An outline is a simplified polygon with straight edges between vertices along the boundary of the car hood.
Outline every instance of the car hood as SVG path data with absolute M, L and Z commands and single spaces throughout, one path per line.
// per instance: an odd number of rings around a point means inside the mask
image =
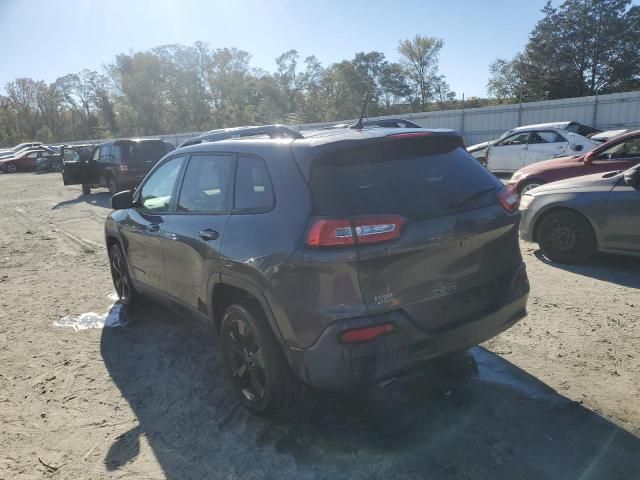
M 492 141 L 488 141 L 477 144 L 467 147 L 467 152 L 471 152 L 479 150 L 486 148 L 496 141 L 494 140 L 490 140 Z
M 573 193 L 578 192 L 586 192 L 609 191 L 620 180 L 621 172 L 613 171 L 614 172 L 600 173 L 572 178 L 546 184 L 529 191 L 528 193 L 535 196 L 550 193 L 560 193 L 564 191 Z
M 584 166 L 583 155 L 580 156 L 573 156 L 561 157 L 537 162 L 522 168 L 515 173 L 529 176 L 552 170 L 564 169 L 576 166 Z

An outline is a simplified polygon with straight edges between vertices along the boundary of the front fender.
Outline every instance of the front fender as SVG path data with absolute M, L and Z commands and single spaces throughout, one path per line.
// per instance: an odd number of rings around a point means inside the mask
M 599 219 L 601 216 L 599 212 L 604 208 L 606 211 L 606 197 L 588 202 L 579 195 L 572 193 L 563 193 L 548 196 L 554 198 L 545 199 L 541 198 L 542 202 L 538 205 L 536 205 L 533 211 L 529 212 L 531 216 L 527 219 L 530 227 L 530 236 L 532 240 L 537 242 L 538 227 L 542 218 L 551 211 L 563 209 L 571 210 L 582 215 L 590 224 L 594 232 L 598 246 L 602 244 L 602 239 Z

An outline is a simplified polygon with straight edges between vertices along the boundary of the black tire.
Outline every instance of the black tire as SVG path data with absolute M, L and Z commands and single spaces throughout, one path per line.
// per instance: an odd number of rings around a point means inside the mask
M 18 172 L 17 171 L 17 167 L 15 163 L 14 162 L 10 162 L 4 165 L 4 173 L 10 174 Z
M 136 291 L 131 281 L 128 271 L 126 258 L 118 244 L 113 244 L 109 250 L 109 261 L 113 283 L 120 301 L 123 305 L 132 306 L 136 304 L 139 299 L 139 295 Z
M 545 184 L 545 182 L 541 180 L 531 179 L 533 180 L 528 180 L 521 185 L 518 189 L 518 194 L 520 197 L 532 189 Z
M 231 384 L 239 399 L 251 412 L 262 415 L 276 415 L 292 408 L 299 402 L 304 386 L 293 374 L 268 323 L 259 307 L 253 304 L 233 304 L 226 309 L 222 321 L 220 332 L 220 347 L 226 371 Z
M 107 181 L 109 191 L 112 196 L 119 192 L 120 190 L 119 186 L 117 182 L 113 176 L 109 177 L 108 182 Z
M 82 184 L 82 193 L 85 195 L 89 195 L 91 192 L 91 186 L 88 184 Z
M 579 213 L 567 210 L 561 210 L 550 213 L 542 219 L 539 228 L 537 238 L 542 252 L 548 259 L 561 263 L 573 264 L 585 262 L 592 256 L 596 249 L 596 240 L 592 227 L 586 218 Z

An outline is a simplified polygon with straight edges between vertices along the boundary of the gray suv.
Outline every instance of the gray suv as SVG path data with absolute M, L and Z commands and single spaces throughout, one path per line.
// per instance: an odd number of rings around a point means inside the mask
M 273 415 L 295 404 L 305 384 L 327 390 L 351 390 L 382 381 L 434 357 L 468 348 L 498 334 L 525 316 L 529 285 L 518 242 L 518 198 L 465 151 L 462 138 L 453 131 L 387 128 L 312 131 L 278 138 L 225 140 L 179 148 L 161 159 L 136 190 L 115 194 L 105 230 L 114 285 L 124 305 L 136 302 L 140 295 L 149 296 L 210 329 L 217 335 L 229 379 L 242 402 L 253 412 Z

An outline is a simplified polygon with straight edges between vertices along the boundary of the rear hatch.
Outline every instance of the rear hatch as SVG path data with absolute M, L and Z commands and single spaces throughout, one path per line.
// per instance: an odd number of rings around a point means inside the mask
M 121 145 L 123 158 L 128 168 L 128 172 L 133 175 L 143 176 L 150 171 L 153 166 L 167 153 L 167 148 L 162 140 L 144 140 L 140 141 L 130 141 L 122 142 Z
M 433 134 L 399 134 L 354 145 L 341 146 L 315 159 L 309 171 L 309 182 L 314 200 L 314 216 L 307 241 L 313 248 L 357 248 L 359 281 L 364 301 L 370 313 L 402 309 L 416 325 L 431 333 L 452 327 L 496 307 L 508 290 L 511 274 L 521 263 L 517 232 L 517 201 L 498 179 L 486 170 L 465 151 L 459 136 Z

